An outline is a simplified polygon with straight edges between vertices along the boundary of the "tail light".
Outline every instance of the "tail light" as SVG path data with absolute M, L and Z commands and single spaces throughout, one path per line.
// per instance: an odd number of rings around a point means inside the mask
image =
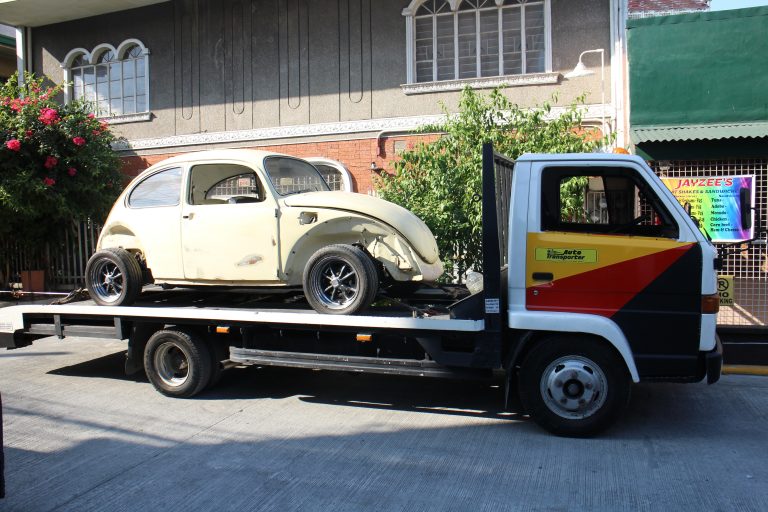
M 713 294 L 711 295 L 703 295 L 701 301 L 701 310 L 703 314 L 715 314 L 719 312 L 720 299 L 718 294 Z

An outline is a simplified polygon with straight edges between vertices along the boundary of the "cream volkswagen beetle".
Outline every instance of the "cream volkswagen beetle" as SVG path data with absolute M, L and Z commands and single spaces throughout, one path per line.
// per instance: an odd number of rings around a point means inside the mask
M 379 287 L 404 282 L 435 281 L 443 271 L 434 237 L 424 222 L 402 207 L 374 197 L 350 192 L 332 192 L 314 166 L 303 160 L 280 154 L 251 150 L 214 150 L 175 156 L 152 166 L 132 181 L 113 206 L 100 235 L 96 252 L 86 267 L 86 285 L 94 301 L 102 305 L 128 305 L 134 302 L 145 283 L 187 286 L 269 287 L 302 286 L 310 306 L 321 313 L 354 314 L 366 308 L 376 297 Z

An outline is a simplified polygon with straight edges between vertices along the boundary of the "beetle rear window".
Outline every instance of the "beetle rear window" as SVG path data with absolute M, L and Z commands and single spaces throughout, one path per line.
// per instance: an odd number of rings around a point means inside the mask
M 136 186 L 130 194 L 128 201 L 128 205 L 133 208 L 161 207 L 166 206 L 175 206 L 179 204 L 181 187 L 181 168 L 173 168 L 158 172 L 145 179 Z

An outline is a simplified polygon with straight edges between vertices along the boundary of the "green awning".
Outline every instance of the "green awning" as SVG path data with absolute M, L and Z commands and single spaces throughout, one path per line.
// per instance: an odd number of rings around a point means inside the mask
M 727 139 L 736 138 L 753 138 L 768 137 L 768 121 L 753 122 L 704 124 L 664 125 L 638 125 L 631 128 L 631 139 L 634 144 L 641 144 L 647 142 L 660 142 Z

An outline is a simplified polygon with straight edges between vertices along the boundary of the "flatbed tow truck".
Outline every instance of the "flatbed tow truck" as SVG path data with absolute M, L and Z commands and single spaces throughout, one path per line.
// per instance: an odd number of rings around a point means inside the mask
M 192 397 L 213 385 L 228 365 L 265 365 L 445 378 L 485 378 L 503 370 L 509 396 L 516 389 L 527 413 L 542 427 L 558 435 L 592 436 L 612 424 L 628 403 L 633 381 L 717 382 L 722 366 L 722 347 L 715 333 L 717 253 L 671 194 L 640 158 L 626 155 L 525 155 L 516 162 L 496 153 L 488 143 L 483 147 L 483 290 L 474 294 L 454 288 L 425 289 L 405 303 L 373 306 L 362 315 L 327 315 L 314 312 L 287 292 L 276 304 L 274 296 L 207 290 L 145 290 L 135 305 L 109 307 L 82 300 L 62 305 L 16 306 L 0 309 L 0 347 L 20 348 L 46 336 L 114 338 L 128 341 L 126 372 L 144 371 L 157 390 L 171 397 Z M 575 177 L 588 178 L 590 189 L 603 190 L 607 218 L 563 216 L 560 203 L 560 184 Z

